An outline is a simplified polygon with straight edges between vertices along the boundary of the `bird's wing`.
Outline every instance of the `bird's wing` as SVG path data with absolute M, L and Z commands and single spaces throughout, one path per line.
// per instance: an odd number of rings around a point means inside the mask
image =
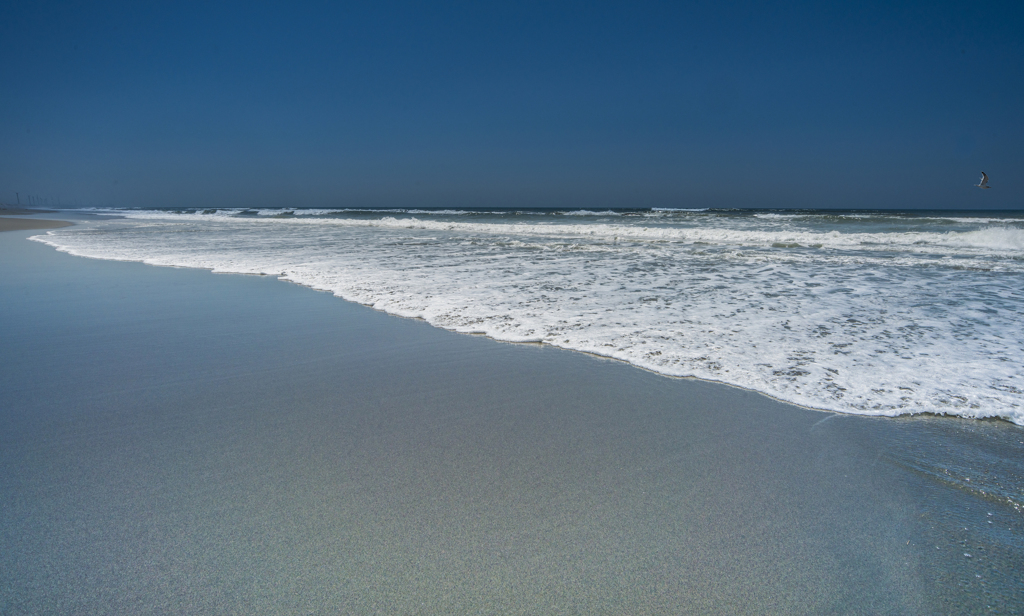
M 982 173 L 982 177 L 980 183 L 982 185 L 984 185 L 988 183 L 988 177 L 986 173 L 984 172 L 980 172 Z

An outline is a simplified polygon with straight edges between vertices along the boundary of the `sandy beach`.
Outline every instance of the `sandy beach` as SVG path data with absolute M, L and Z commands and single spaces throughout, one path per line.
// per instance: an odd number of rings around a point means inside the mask
M 871 418 L 818 412 L 715 383 L 663 377 L 622 363 L 539 345 L 518 345 L 447 332 L 271 278 L 76 258 L 25 239 L 35 233 L 6 225 L 0 240 L 0 301 L 5 308 L 0 354 L 0 614 L 152 614 L 209 613 L 282 614 L 519 614 L 1012 613 L 1024 609 L 1024 530 L 1020 511 L 1024 431 L 1008 422 L 931 417 Z M 3 225 L 57 221 L 3 219 Z

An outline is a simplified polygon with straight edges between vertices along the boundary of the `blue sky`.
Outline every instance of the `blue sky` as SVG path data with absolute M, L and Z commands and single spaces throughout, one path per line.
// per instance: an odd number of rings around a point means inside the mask
M 134 206 L 673 207 L 1024 208 L 1024 3 L 814 3 L 605 3 L 595 2 L 423 3 L 58 3 L 14 1 L 0 6 L 0 203 L 30 194 L 69 204 Z M 971 186 L 987 171 L 993 188 L 985 192 Z

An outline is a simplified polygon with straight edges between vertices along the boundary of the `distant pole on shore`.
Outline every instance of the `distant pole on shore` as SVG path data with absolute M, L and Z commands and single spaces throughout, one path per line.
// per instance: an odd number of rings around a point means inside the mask
M 20 194 L 17 192 L 16 191 L 17 203 L 19 206 L 20 204 Z

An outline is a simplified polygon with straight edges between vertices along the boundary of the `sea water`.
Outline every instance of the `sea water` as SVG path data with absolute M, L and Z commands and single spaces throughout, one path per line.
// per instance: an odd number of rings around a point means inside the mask
M 949 414 L 974 418 L 999 417 L 1024 426 L 1024 212 L 945 212 L 645 209 L 596 211 L 577 210 L 221 209 L 194 210 L 96 209 L 104 218 L 32 238 L 75 255 L 235 273 L 274 275 L 400 316 L 421 318 L 436 326 L 504 341 L 541 343 L 618 359 L 665 375 L 708 379 L 758 391 L 782 400 L 819 409 L 868 415 Z

